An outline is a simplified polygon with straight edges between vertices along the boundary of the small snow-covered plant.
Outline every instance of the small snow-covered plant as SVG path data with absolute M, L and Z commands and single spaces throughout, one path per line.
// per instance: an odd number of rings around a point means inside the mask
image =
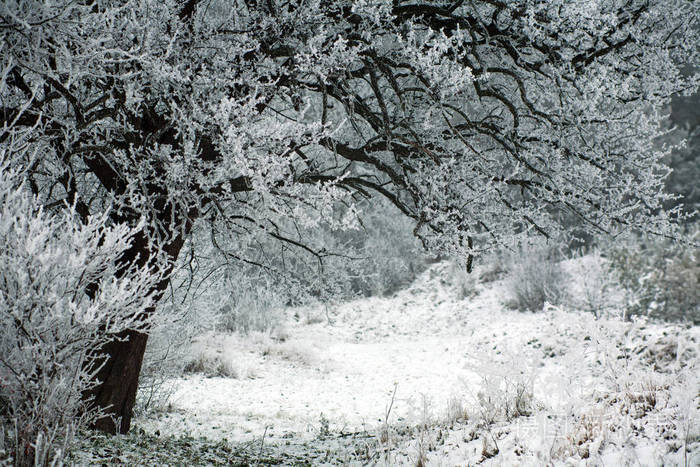
M 186 373 L 200 373 L 210 377 L 217 377 L 236 378 L 239 376 L 239 372 L 229 359 L 218 355 L 214 356 L 204 352 L 197 355 L 193 360 L 191 360 L 184 366 L 183 371 Z
M 534 312 L 542 310 L 545 303 L 558 304 L 563 300 L 566 294 L 566 284 L 565 275 L 553 249 L 544 245 L 529 244 L 522 247 L 510 255 L 509 260 L 507 285 L 510 298 L 508 305 L 516 309 L 523 311 L 529 310 Z
M 322 413 L 321 413 L 319 417 L 319 427 L 318 438 L 322 440 L 327 438 L 331 436 L 330 423 L 327 417 Z
M 515 375 L 511 376 L 493 375 L 483 375 L 483 388 L 477 395 L 477 414 L 480 420 L 485 426 L 489 426 L 498 421 L 508 421 L 521 416 L 529 416 L 533 410 L 533 399 L 532 382 Z
M 447 404 L 446 412 L 445 421 L 448 425 L 452 425 L 459 422 L 464 421 L 468 419 L 468 413 L 467 409 L 464 404 L 462 397 L 457 395 L 453 395 L 448 399 Z
M 153 305 L 152 286 L 155 278 L 146 267 L 125 267 L 119 263 L 121 256 L 129 247 L 136 230 L 124 225 L 109 225 L 107 215 L 90 217 L 79 223 L 76 208 L 70 207 L 53 214 L 42 209 L 37 200 L 23 189 L 20 173 L 3 163 L 0 167 L 0 311 L 0 418 L 5 452 L 0 449 L 0 464 L 4 456 L 17 466 L 59 464 L 70 448 L 74 433 L 99 416 L 80 397 L 97 384 L 95 377 L 102 363 L 101 348 L 127 329 L 143 330 L 147 323 L 144 312 Z
M 477 393 L 471 396 L 473 400 L 470 417 L 477 421 L 480 426 L 487 429 L 494 423 L 502 421 L 510 421 L 521 416 L 529 416 L 535 409 L 534 390 L 535 370 L 533 361 L 521 353 L 516 347 L 491 352 L 475 363 L 473 370 L 481 377 L 481 386 Z
M 599 317 L 612 311 L 615 306 L 614 296 L 615 284 L 608 260 L 602 256 L 600 250 L 595 249 L 588 253 L 581 251 L 574 252 L 572 260 L 568 262 L 569 267 L 567 271 L 570 275 L 569 294 L 568 292 L 569 303 L 573 308 L 592 313 L 595 317 Z

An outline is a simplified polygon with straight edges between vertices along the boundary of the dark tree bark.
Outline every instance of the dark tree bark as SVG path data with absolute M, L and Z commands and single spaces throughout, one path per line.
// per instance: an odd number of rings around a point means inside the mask
M 116 339 L 104 346 L 101 351 L 105 357 L 100 361 L 101 366 L 97 374 L 98 384 L 90 391 L 83 394 L 83 398 L 91 407 L 100 409 L 104 416 L 96 420 L 92 427 L 97 430 L 112 434 L 127 434 L 130 428 L 142 364 L 148 339 L 148 334 L 141 332 L 130 330 L 119 334 Z M 156 302 L 159 301 L 168 286 L 168 277 L 184 243 L 184 235 L 179 234 L 163 248 L 168 257 L 170 265 L 165 273 L 166 278 L 158 282 L 154 289 Z M 151 255 L 145 233 L 135 239 L 131 247 L 121 259 L 127 267 L 134 264 L 141 266 L 150 260 Z M 145 314 L 151 314 L 156 310 L 152 307 L 146 310 Z
M 100 384 L 86 396 L 92 398 L 91 403 L 103 410 L 106 416 L 98 419 L 94 422 L 93 428 L 108 433 L 114 434 L 118 433 L 125 434 L 129 431 L 138 387 L 139 376 L 147 343 L 148 335 L 134 331 L 129 331 L 119 336 L 120 340 L 111 342 L 103 350 L 106 358 L 103 366 L 98 374 Z

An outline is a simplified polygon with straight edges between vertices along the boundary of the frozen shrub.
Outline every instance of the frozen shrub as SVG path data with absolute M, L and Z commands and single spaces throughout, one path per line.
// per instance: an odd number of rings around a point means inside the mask
M 464 421 L 468 419 L 468 412 L 461 397 L 457 396 L 453 396 L 448 399 L 447 404 L 446 415 L 445 422 L 451 425 L 457 422 Z
M 534 409 L 533 402 L 532 381 L 528 381 L 518 376 L 512 377 L 485 375 L 483 379 L 483 388 L 477 395 L 477 414 L 481 422 L 488 426 L 498 421 L 504 420 L 508 421 L 521 416 L 529 416 Z
M 314 366 L 320 364 L 320 358 L 315 348 L 307 343 L 299 340 L 279 342 L 270 342 L 269 345 L 263 348 L 263 355 L 275 356 L 290 362 L 306 366 Z
M 568 301 L 571 308 L 592 313 L 596 318 L 610 313 L 619 308 L 617 293 L 619 288 L 615 282 L 608 260 L 602 256 L 598 249 L 594 249 L 585 254 L 582 250 L 573 252 L 572 258 L 566 262 L 567 268 L 566 270 L 570 278 L 569 289 L 567 295 Z
M 0 445 L 0 464 L 11 456 L 15 465 L 42 465 L 60 461 L 70 448 L 74 433 L 99 415 L 87 409 L 80 395 L 93 387 L 101 358 L 100 349 L 127 329 L 141 329 L 145 326 L 144 311 L 153 305 L 152 288 L 157 279 L 144 268 L 119 269 L 118 261 L 138 230 L 121 225 L 109 225 L 107 215 L 85 219 L 85 223 L 76 222 L 76 210 L 68 208 L 54 215 L 42 210 L 37 200 L 25 192 L 20 182 L 21 177 L 6 166 L 0 166 L 0 309 L 0 424 L 4 438 Z
M 480 427 L 487 428 L 497 422 L 509 421 L 522 416 L 529 416 L 535 411 L 536 407 L 534 396 L 534 383 L 536 374 L 535 363 L 531 356 L 525 353 L 517 345 L 501 349 L 489 351 L 477 358 L 471 370 L 480 375 L 481 383 L 479 390 L 472 397 L 469 418 L 475 420 Z
M 521 248 L 509 256 L 507 287 L 510 295 L 508 305 L 513 308 L 520 310 L 540 311 L 545 303 L 556 304 L 561 303 L 566 294 L 566 285 L 565 274 L 552 249 L 541 245 L 530 245 Z
M 632 239 L 624 244 L 612 247 L 608 253 L 612 270 L 627 294 L 626 312 L 628 316 L 638 315 L 665 321 L 700 323 L 700 248 L 679 244 L 674 244 L 666 240 L 648 239 Z M 695 243 L 700 236 L 696 230 Z
M 284 304 L 282 294 L 276 291 L 269 277 L 260 276 L 257 281 L 237 274 L 236 279 L 230 278 L 226 281 L 231 285 L 233 291 L 229 295 L 220 310 L 220 326 L 224 331 L 246 334 L 257 331 L 262 332 L 272 331 L 280 325 L 283 319 L 281 308 Z M 238 287 L 234 289 L 235 283 Z
M 183 371 L 186 373 L 199 373 L 209 377 L 213 377 L 238 378 L 239 373 L 235 366 L 229 360 L 217 355 L 212 355 L 205 352 L 201 352 L 192 360 L 191 360 L 184 366 Z

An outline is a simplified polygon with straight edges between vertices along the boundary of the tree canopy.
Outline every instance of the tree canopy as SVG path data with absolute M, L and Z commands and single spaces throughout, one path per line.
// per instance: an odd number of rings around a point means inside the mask
M 3 8 L 3 141 L 21 126 L 34 128 L 26 143 L 35 147 L 34 158 L 24 160 L 34 187 L 50 202 L 64 197 L 86 216 L 113 204 L 115 220 L 133 221 L 144 215 L 153 222 L 154 235 L 168 238 L 201 216 L 266 228 L 282 237 L 270 221 L 281 216 L 309 217 L 309 206 L 321 214 L 335 201 L 374 193 L 384 196 L 417 222 L 417 232 L 430 245 L 460 252 L 491 246 L 518 232 L 532 231 L 551 236 L 561 229 L 556 220 L 557 210 L 571 211 L 592 229 L 613 233 L 641 225 L 654 230 L 649 218 L 659 207 L 664 169 L 658 162 L 663 152 L 653 148 L 662 106 L 673 93 L 697 87 L 697 76 L 682 78 L 676 66 L 697 59 L 697 35 L 690 31 L 698 16 L 698 6 L 688 1 L 354 2 L 332 1 L 299 2 L 135 1 L 46 2 L 8 1 Z

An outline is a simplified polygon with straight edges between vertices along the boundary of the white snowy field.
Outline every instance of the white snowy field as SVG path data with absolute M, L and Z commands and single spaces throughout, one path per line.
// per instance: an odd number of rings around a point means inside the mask
M 612 318 L 595 319 L 592 313 L 549 307 L 537 313 L 508 310 L 504 280 L 462 286 L 464 278 L 445 262 L 429 268 L 411 287 L 388 298 L 375 297 L 332 306 L 286 310 L 287 324 L 269 334 L 237 335 L 209 334 L 200 337 L 192 348 L 192 360 L 228 376 L 212 377 L 196 373 L 177 379 L 169 410 L 135 422 L 147 434 L 203 437 L 214 443 L 231 443 L 249 452 L 244 464 L 353 465 L 674 465 L 700 466 L 700 377 L 698 361 L 700 327 L 627 322 Z M 583 277 L 574 273 L 571 294 L 581 293 Z

